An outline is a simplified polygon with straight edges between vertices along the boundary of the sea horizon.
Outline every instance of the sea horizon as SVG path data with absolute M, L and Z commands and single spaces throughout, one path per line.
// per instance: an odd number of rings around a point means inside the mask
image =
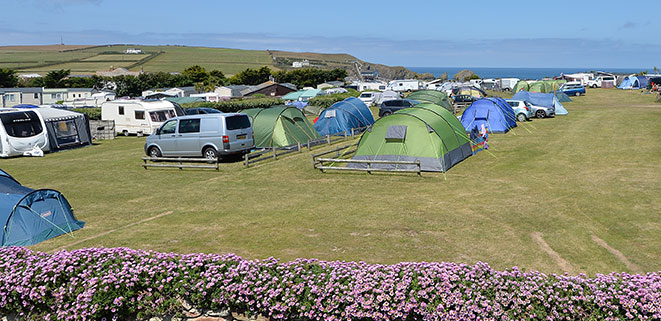
M 581 68 L 561 67 L 552 68 L 518 67 L 405 67 L 416 73 L 432 73 L 436 78 L 440 77 L 443 73 L 447 73 L 449 79 L 453 78 L 455 74 L 462 70 L 467 69 L 472 71 L 481 78 L 509 78 L 532 79 L 540 79 L 548 77 L 556 77 L 562 74 L 570 74 L 575 73 L 597 71 L 608 72 L 616 74 L 633 74 L 645 71 L 652 74 L 654 72 L 648 68 L 608 68 L 586 67 Z

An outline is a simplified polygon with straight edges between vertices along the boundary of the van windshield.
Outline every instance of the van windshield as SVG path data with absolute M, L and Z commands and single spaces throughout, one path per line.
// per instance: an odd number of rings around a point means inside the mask
M 225 118 L 226 125 L 226 129 L 229 130 L 234 130 L 248 128 L 251 126 L 249 117 L 246 115 L 237 115 L 235 116 L 230 116 Z
M 163 110 L 161 111 L 155 111 L 149 112 L 151 120 L 155 122 L 162 122 L 166 121 L 166 120 L 176 116 L 175 111 L 173 110 Z
M 42 133 L 43 129 L 38 116 L 34 111 L 25 111 L 27 112 L 4 113 L 0 113 L 0 118 L 8 135 L 14 137 L 22 138 L 35 136 Z

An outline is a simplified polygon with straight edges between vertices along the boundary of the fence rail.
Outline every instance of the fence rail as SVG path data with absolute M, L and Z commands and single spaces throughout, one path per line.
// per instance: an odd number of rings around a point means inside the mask
M 180 170 L 184 168 L 213 169 L 219 170 L 219 159 L 217 158 L 212 159 L 200 158 L 181 158 L 159 157 L 142 157 L 143 162 L 144 162 L 141 166 L 146 169 L 150 167 L 167 168 L 179 168 Z M 206 165 L 186 164 L 184 163 L 207 163 Z M 155 162 L 172 163 L 178 163 L 176 164 L 154 164 Z
M 421 176 L 421 168 L 419 160 L 411 161 L 400 161 L 378 160 L 359 160 L 342 158 L 338 158 L 342 156 L 354 153 L 356 149 L 351 149 L 353 147 L 358 145 L 358 142 L 328 151 L 312 155 L 312 163 L 314 168 L 324 172 L 327 170 L 350 171 L 362 171 L 370 174 L 373 172 L 394 172 L 415 173 L 419 176 Z M 372 167 L 373 164 L 388 165 L 410 165 L 414 165 L 414 168 L 398 168 L 390 169 L 386 168 Z M 329 163 L 365 164 L 367 168 L 343 167 L 331 166 Z M 332 158 L 318 157 L 321 156 L 328 155 L 334 153 L 335 153 L 337 158 Z M 349 151 L 345 151 L 340 155 L 340 151 L 350 149 Z

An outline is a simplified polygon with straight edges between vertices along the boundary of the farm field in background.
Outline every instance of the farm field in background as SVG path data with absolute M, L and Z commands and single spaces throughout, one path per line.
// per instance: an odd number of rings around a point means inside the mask
M 322 173 L 313 169 L 308 151 L 246 168 L 240 163 L 222 163 L 220 171 L 142 169 L 144 137 L 120 137 L 85 148 L 49 154 L 42 158 L 15 158 L 0 161 L 0 167 L 28 187 L 57 189 L 66 196 L 74 208 L 77 218 L 88 223 L 74 237 L 61 236 L 32 247 L 37 250 L 51 251 L 65 246 L 69 250 L 85 247 L 125 247 L 177 252 L 234 253 L 249 258 L 276 257 L 287 261 L 298 257 L 390 263 L 405 261 L 448 261 L 472 264 L 481 260 L 500 270 L 514 266 L 546 272 L 594 273 L 659 271 L 661 267 L 661 183 L 661 149 L 657 140 L 661 133 L 661 104 L 654 103 L 654 96 L 632 91 L 589 89 L 587 95 L 564 104 L 570 115 L 530 122 L 505 135 L 490 135 L 491 155 L 483 151 L 457 165 L 446 174 L 401 175 L 350 173 Z

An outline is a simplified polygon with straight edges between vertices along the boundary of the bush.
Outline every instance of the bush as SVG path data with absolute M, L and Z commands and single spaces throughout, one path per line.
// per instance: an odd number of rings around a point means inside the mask
M 201 102 L 188 104 L 184 104 L 184 107 L 205 107 L 214 108 L 219 110 L 223 112 L 237 112 L 244 109 L 253 108 L 267 108 L 275 105 L 284 104 L 283 100 L 279 98 L 249 98 L 245 99 L 235 99 L 227 101 L 219 102 Z
M 309 105 L 323 108 L 327 108 L 337 102 L 345 99 L 351 97 L 357 97 L 360 93 L 350 88 L 349 92 L 314 97 L 309 100 Z
M 482 262 L 473 265 L 446 263 L 401 263 L 394 265 L 379 265 L 360 262 L 332 262 L 304 259 L 283 263 L 272 258 L 265 260 L 246 260 L 234 255 L 186 254 L 163 253 L 122 248 L 94 248 L 49 254 L 18 247 L 0 248 L 0 315 L 16 314 L 18 319 L 75 320 L 129 320 L 182 314 L 184 305 L 191 305 L 199 310 L 225 310 L 252 315 L 261 315 L 277 320 L 470 320 L 481 318 L 487 320 L 659 320 L 661 316 L 661 273 L 656 272 L 643 275 L 616 273 L 589 278 L 584 275 L 574 276 L 524 272 L 516 268 L 498 272 Z
M 101 120 L 101 108 L 74 108 L 73 111 L 81 113 L 88 115 L 89 119 L 92 120 Z

